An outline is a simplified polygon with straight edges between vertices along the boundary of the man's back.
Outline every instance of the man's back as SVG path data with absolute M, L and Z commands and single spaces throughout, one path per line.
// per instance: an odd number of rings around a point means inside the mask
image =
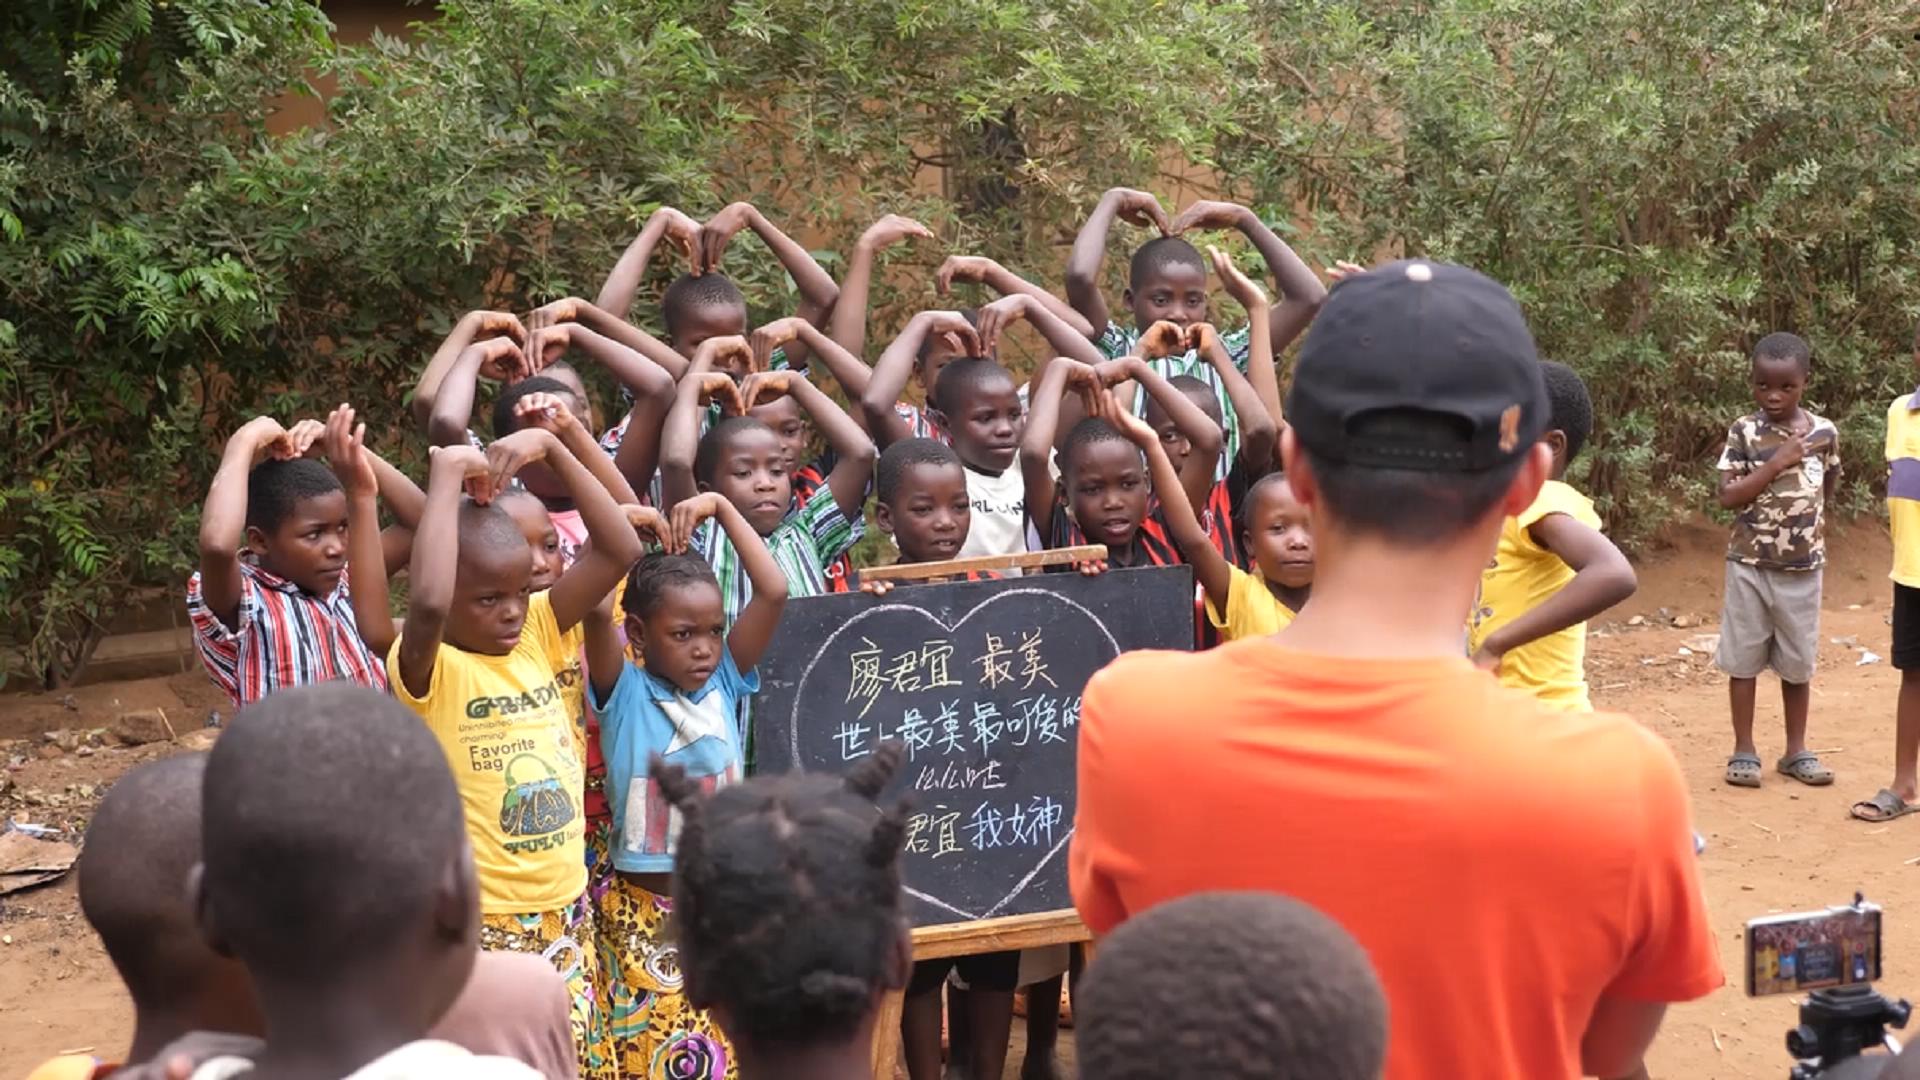
M 1289 894 L 1331 915 L 1366 947 L 1386 987 L 1391 1025 L 1388 1077 L 1580 1076 L 1580 1041 L 1598 996 L 1671 1002 L 1701 996 L 1722 981 L 1700 894 L 1684 787 L 1672 755 L 1658 739 L 1623 717 L 1553 713 L 1460 660 L 1358 660 L 1304 654 L 1255 638 L 1202 654 L 1138 653 L 1124 657 L 1090 682 L 1081 709 L 1079 815 L 1072 850 L 1073 891 L 1082 915 L 1097 934 L 1161 901 L 1207 890 L 1258 889 Z

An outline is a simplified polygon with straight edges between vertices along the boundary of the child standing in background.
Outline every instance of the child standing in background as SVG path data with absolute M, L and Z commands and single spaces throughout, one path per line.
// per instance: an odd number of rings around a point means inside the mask
M 1573 711 L 1592 710 L 1584 670 L 1586 621 L 1633 595 L 1638 579 L 1626 558 L 1602 533 L 1591 500 L 1563 481 L 1566 470 L 1591 433 L 1592 408 L 1587 389 L 1577 373 L 1562 363 L 1543 362 L 1550 413 L 1542 440 L 1554 451 L 1551 477 L 1525 512 L 1504 522 L 1494 559 L 1482 576 L 1480 594 L 1471 617 L 1469 646 L 1479 665 L 1497 672 L 1503 684 L 1526 691 L 1548 704 Z
M 1772 333 L 1755 345 L 1751 365 L 1753 395 L 1759 410 L 1733 423 L 1719 465 L 1719 503 L 1736 514 L 1728 549 L 1725 595 L 1716 664 L 1728 675 L 1735 747 L 1725 769 L 1725 783 L 1743 787 L 1760 787 L 1762 766 L 1753 737 L 1757 676 L 1770 667 L 1781 679 L 1786 735 L 1785 752 L 1775 765 L 1779 773 L 1815 787 L 1832 783 L 1833 774 L 1806 745 L 1811 680 L 1815 670 L 1824 561 L 1824 505 L 1841 475 L 1837 431 L 1831 422 L 1800 407 L 1811 365 L 1808 343 L 1791 333 Z
M 1920 809 L 1920 690 L 1920 391 L 1894 399 L 1888 410 L 1885 455 L 1888 465 L 1887 502 L 1893 551 L 1891 576 L 1894 586 L 1890 662 L 1902 674 L 1897 703 L 1893 782 L 1871 797 L 1852 804 L 1852 817 L 1869 822 L 1887 822 Z M 1916 328 L 1911 351 L 1915 370 L 1920 373 L 1920 328 Z

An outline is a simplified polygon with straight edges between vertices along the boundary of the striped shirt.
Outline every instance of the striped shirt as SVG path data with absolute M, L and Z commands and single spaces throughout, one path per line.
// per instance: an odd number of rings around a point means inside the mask
M 794 471 L 791 475 L 793 490 L 793 508 L 797 509 L 820 497 L 832 500 L 832 492 L 826 481 L 835 464 L 835 455 L 830 450 L 813 462 Z M 830 561 L 824 571 L 827 581 L 826 593 L 842 593 L 851 591 L 855 575 L 850 550 Z
M 864 533 L 864 517 L 849 520 L 830 494 L 811 499 L 784 519 L 764 541 L 787 579 L 788 598 L 822 595 L 830 591 L 826 568 L 849 550 Z M 751 598 L 753 587 L 734 547 L 716 521 L 708 520 L 695 532 L 691 548 L 709 562 L 720 585 L 726 621 L 729 627 Z
M 1224 480 L 1230 463 L 1237 459 L 1240 443 L 1239 424 L 1224 383 L 1212 365 L 1196 351 L 1190 350 L 1184 354 L 1147 360 L 1151 369 L 1164 378 L 1171 379 L 1177 376 L 1190 376 L 1207 385 L 1215 395 L 1223 421 L 1223 454 L 1216 468 L 1215 481 Z M 1142 331 L 1110 322 L 1095 346 L 1108 358 L 1136 355 Z M 1244 374 L 1248 371 L 1250 360 L 1250 326 L 1221 336 L 1220 340 L 1235 367 Z M 1136 393 L 1133 409 L 1135 416 L 1145 416 L 1147 395 Z
M 242 589 L 236 627 L 227 627 L 206 604 L 201 574 L 196 572 L 188 583 L 186 601 L 197 651 L 213 682 L 227 693 L 236 706 L 245 706 L 279 689 L 345 679 L 381 691 L 388 689 L 384 663 L 370 651 L 358 633 L 349 593 L 347 571 L 331 594 L 321 598 L 304 593 L 296 585 L 250 563 L 241 562 Z

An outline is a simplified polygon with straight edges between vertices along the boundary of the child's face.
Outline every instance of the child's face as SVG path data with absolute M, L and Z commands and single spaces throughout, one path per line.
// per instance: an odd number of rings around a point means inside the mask
M 1783 359 L 1755 359 L 1752 364 L 1752 379 L 1755 401 L 1771 421 L 1784 422 L 1792 418 L 1798 410 L 1808 378 L 1795 361 Z
M 982 470 L 998 473 L 1012 466 L 1017 455 L 1025 414 L 1014 383 L 1010 376 L 1001 375 L 984 381 L 965 394 L 955 412 L 942 414 L 941 420 L 949 435 L 954 449 L 964 462 Z
M 963 468 L 956 464 L 921 463 L 906 468 L 899 481 L 892 504 L 877 503 L 875 511 L 878 528 L 894 537 L 904 562 L 915 563 L 947 560 L 957 557 L 970 529 L 971 506 Z
M 533 571 L 533 556 L 530 546 L 468 544 L 463 540 L 458 558 L 454 593 L 444 631 L 445 642 L 466 651 L 484 655 L 507 655 L 517 645 L 526 618 Z
M 347 561 L 347 500 L 344 492 L 336 490 L 298 500 L 286 518 L 268 535 L 255 527 L 247 530 L 248 544 L 266 570 L 293 583 L 307 594 L 324 597 L 332 593 L 341 580 Z
M 1248 509 L 1248 530 L 1244 538 L 1263 576 L 1269 581 L 1291 589 L 1304 588 L 1312 584 L 1314 571 L 1314 551 L 1308 510 L 1294 496 L 1289 484 L 1283 479 L 1273 479 L 1256 486 Z
M 532 558 L 530 589 L 536 592 L 550 588 L 563 571 L 558 534 L 543 504 L 526 492 L 510 496 L 504 495 L 496 500 L 513 518 L 528 542 Z
M 1123 549 L 1132 543 L 1147 512 L 1149 488 L 1141 453 L 1131 444 L 1121 439 L 1103 439 L 1078 446 L 1066 474 L 1069 506 L 1078 525 L 1089 541 Z
M 1155 430 L 1176 471 L 1181 471 L 1192 451 L 1192 443 L 1155 399 L 1147 397 L 1144 415 L 1145 422 Z M 1211 394 L 1207 394 L 1203 403 L 1199 395 L 1189 393 L 1182 387 L 1183 392 L 1218 424 L 1218 404 Z
M 1169 321 L 1184 329 L 1191 325 L 1209 321 L 1205 271 L 1201 267 L 1169 262 L 1149 273 L 1126 292 L 1124 300 L 1134 313 L 1137 329 L 1144 331 L 1157 321 Z
M 718 588 L 707 581 L 668 587 L 647 615 L 630 614 L 627 621 L 628 638 L 641 642 L 646 671 L 689 693 L 697 692 L 715 672 L 724 652 L 726 627 L 722 599 Z
M 924 399 L 930 400 L 940 374 L 949 363 L 965 356 L 964 351 L 953 347 L 942 337 L 928 341 L 924 347 L 924 354 L 917 367 L 917 373 Z
M 747 428 L 731 436 L 717 458 L 709 488 L 727 498 L 761 536 L 769 535 L 786 515 L 791 500 L 792 486 L 788 463 L 788 452 L 774 432 L 761 428 Z
M 747 312 L 744 306 L 735 304 L 708 304 L 694 307 L 676 316 L 670 342 L 676 352 L 690 360 L 701 344 L 711 338 L 744 335 L 747 331 Z M 716 369 L 732 375 L 737 381 L 748 373 L 729 360 Z
M 794 471 L 806 462 L 810 435 L 806 417 L 797 402 L 790 397 L 782 397 L 750 409 L 748 414 L 771 429 L 787 455 L 788 471 Z

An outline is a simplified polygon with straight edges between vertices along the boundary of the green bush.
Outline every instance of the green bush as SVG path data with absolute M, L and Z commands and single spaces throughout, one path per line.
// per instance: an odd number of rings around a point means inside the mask
M 1917 183 L 1913 23 L 1904 3 L 1698 5 L 1588 0 L 1449 0 L 1391 5 L 1348 0 L 1142 5 L 1132 0 L 744 0 L 724 5 L 668 0 L 451 0 L 409 38 L 339 48 L 314 6 L 237 0 L 15 0 L 0 13 L 0 381 L 15 436 L 0 448 L 0 631 L 18 673 L 65 682 L 129 600 L 178 587 L 191 568 L 197 505 L 224 436 L 256 410 L 292 417 L 349 399 L 369 414 L 379 447 L 408 459 L 420 440 L 403 437 L 405 390 L 439 335 L 462 310 L 592 292 L 647 213 L 667 201 L 703 216 L 736 197 L 762 201 L 827 251 L 844 251 L 867 221 L 890 209 L 928 219 L 944 241 L 889 253 L 892 288 L 876 289 L 876 334 L 931 297 L 930 272 L 946 250 L 982 251 L 1055 286 L 1078 218 L 1116 182 L 1170 193 L 1190 176 L 1251 202 L 1317 261 L 1417 253 L 1472 263 L 1512 284 L 1546 351 L 1587 375 L 1602 425 L 1575 478 L 1596 495 L 1617 535 L 1634 542 L 1704 503 L 1719 436 L 1746 404 L 1743 353 L 1766 330 L 1795 329 L 1815 344 L 1813 402 L 1843 428 L 1850 509 L 1868 506 L 1886 400 L 1909 388 Z M 324 129 L 273 137 L 265 129 L 273 103 L 323 72 L 339 79 Z M 728 259 L 763 317 L 788 306 L 791 287 L 741 240 Z M 662 266 L 634 312 L 651 321 Z

